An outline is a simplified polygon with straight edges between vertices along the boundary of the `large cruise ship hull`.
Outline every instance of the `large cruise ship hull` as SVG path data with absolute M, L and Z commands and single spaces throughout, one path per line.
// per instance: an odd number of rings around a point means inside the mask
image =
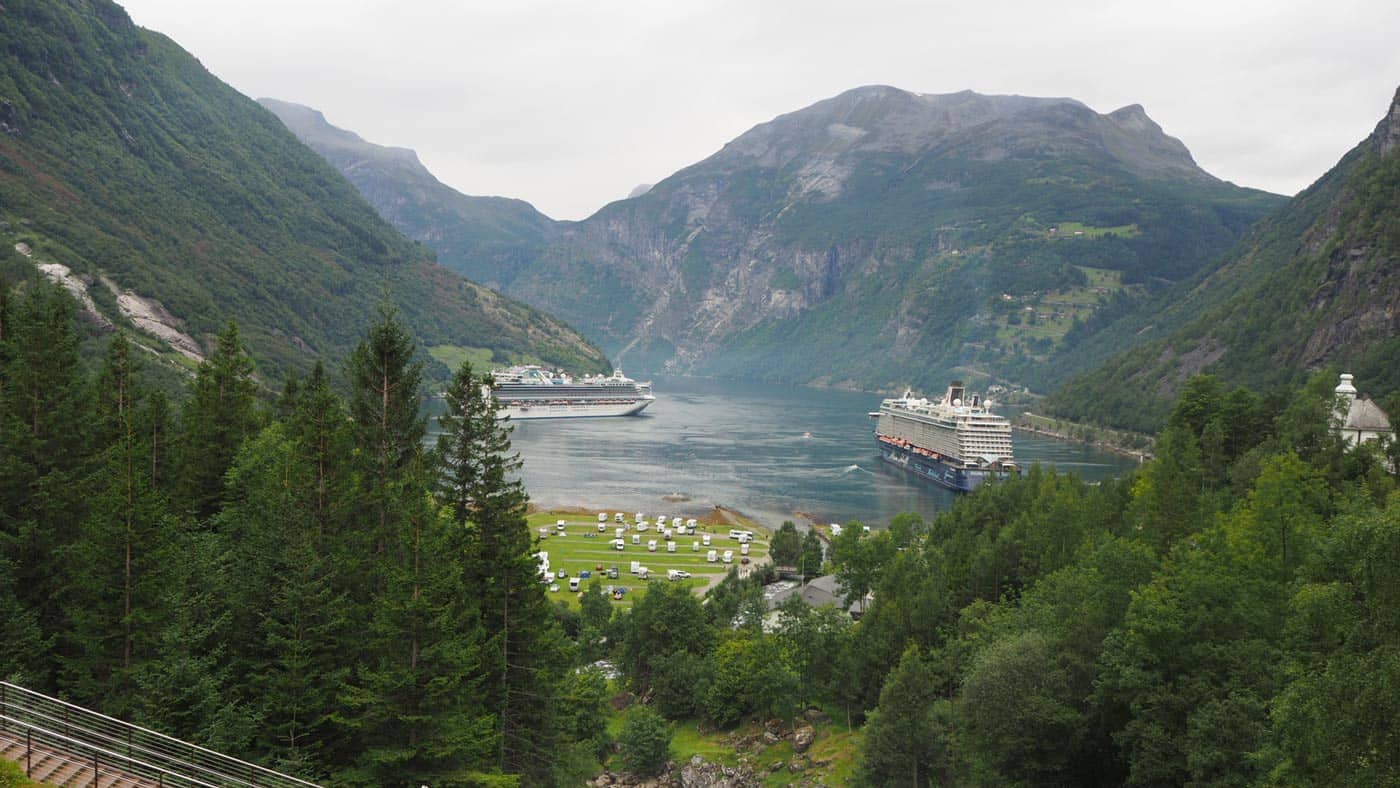
M 539 403 L 503 405 L 498 412 L 498 418 L 508 418 L 514 421 L 538 419 L 610 417 L 627 416 L 638 414 L 653 402 L 653 398 L 633 401 L 594 403 Z
M 1003 478 L 1012 475 L 1012 471 L 987 470 L 959 468 L 946 461 L 916 453 L 908 448 L 876 438 L 876 442 L 882 458 L 885 462 L 952 490 L 960 492 L 971 492 L 989 479 Z

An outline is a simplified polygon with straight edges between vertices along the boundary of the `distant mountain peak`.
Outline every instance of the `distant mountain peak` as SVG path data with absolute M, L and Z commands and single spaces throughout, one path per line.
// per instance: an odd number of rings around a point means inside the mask
M 357 134 L 330 124 L 320 110 L 300 104 L 265 97 L 257 99 L 258 103 L 273 113 L 299 138 L 313 147 L 340 149 L 344 151 L 361 153 L 371 149 L 378 155 L 392 160 L 399 165 L 413 167 L 428 175 L 416 152 L 410 148 L 378 146 L 368 142 Z
M 1161 130 L 1150 118 L 1141 104 L 1134 103 L 1118 109 L 1108 114 L 1108 117 L 1122 124 L 1141 124 L 1143 128 L 1154 128 Z
M 1384 155 L 1400 145 L 1400 87 L 1396 92 L 1386 116 L 1381 120 L 1375 132 L 1380 144 L 1380 153 Z
M 904 156 L 941 155 L 953 145 L 971 160 L 996 161 L 1004 159 L 1043 160 L 1048 156 L 1076 155 L 1110 163 L 1135 174 L 1157 180 L 1217 181 L 1197 164 L 1183 143 L 1165 133 L 1140 104 L 1132 104 L 1105 115 L 1072 98 L 982 94 L 969 90 L 943 94 L 922 94 L 884 85 L 861 86 L 758 125 L 729 143 L 715 157 L 715 162 L 729 168 L 755 165 L 770 170 L 800 169 L 805 173 L 799 193 L 830 199 L 841 192 L 846 179 L 862 157 L 885 154 Z

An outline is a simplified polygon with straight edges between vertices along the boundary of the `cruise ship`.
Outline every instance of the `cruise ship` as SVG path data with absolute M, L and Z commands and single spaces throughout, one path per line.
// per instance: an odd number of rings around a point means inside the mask
M 619 369 L 610 376 L 597 375 L 574 378 L 562 372 L 552 372 L 537 366 L 517 366 L 492 372 L 494 383 L 493 392 L 499 403 L 498 417 L 512 420 L 618 416 L 636 415 L 654 401 L 650 383 L 639 382 L 624 376 Z
M 914 397 L 908 390 L 903 397 L 883 400 L 879 410 L 870 414 L 876 421 L 875 430 L 878 447 L 885 461 L 953 490 L 967 492 L 975 489 L 988 479 L 1001 478 L 1019 473 L 1013 454 L 1010 423 L 1005 418 L 990 411 L 988 403 L 974 394 L 970 400 L 962 383 L 954 381 L 941 399 L 936 402 Z

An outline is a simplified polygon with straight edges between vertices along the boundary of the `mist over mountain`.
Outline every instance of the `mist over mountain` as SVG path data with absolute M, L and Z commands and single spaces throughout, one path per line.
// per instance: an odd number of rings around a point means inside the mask
M 858 89 L 755 127 L 706 160 L 665 180 L 640 199 L 616 203 L 564 233 L 543 258 L 510 288 L 533 303 L 549 303 L 607 346 L 619 346 L 648 365 L 705 373 L 885 389 L 912 382 L 931 388 L 952 373 L 1033 381 L 1079 313 L 1041 301 L 1047 292 L 1081 290 L 1102 279 L 1102 291 L 1182 278 L 1233 241 L 1273 200 L 1217 181 L 1195 166 L 1183 145 L 1167 136 L 1136 107 L 1101 116 L 1073 100 L 970 94 L 927 96 L 879 86 Z M 1028 309 L 1038 328 L 1011 324 Z
M 4 240 L 3 272 L 11 282 L 43 274 L 61 281 L 83 300 L 97 325 L 127 327 L 149 348 L 186 364 L 206 351 L 225 322 L 235 319 L 263 374 L 274 379 L 308 369 L 318 359 L 339 360 L 357 342 L 387 296 L 425 344 L 508 358 L 540 358 L 596 370 L 607 366 L 601 354 L 563 323 L 469 281 L 434 262 L 432 251 L 395 232 L 336 170 L 297 141 L 275 117 L 207 72 L 193 57 L 162 35 L 135 27 L 121 7 L 103 0 L 65 3 L 18 0 L 4 3 L 1 36 L 6 54 L 0 69 L 0 233 Z
M 1165 134 L 1138 104 L 1100 115 L 1074 99 L 975 94 L 921 95 L 887 86 L 859 88 L 762 124 L 637 196 L 612 203 L 584 221 L 559 223 L 519 241 L 519 265 L 506 266 L 490 254 L 443 254 L 445 263 L 563 316 L 631 367 L 877 389 L 912 383 L 935 387 L 950 373 L 1043 385 L 1071 372 L 1056 362 L 1067 346 L 1092 334 L 1100 309 L 1126 311 L 1165 284 L 1186 279 L 1224 250 L 1281 198 L 1220 181 L 1197 167 L 1183 143 Z M 404 230 L 433 244 L 420 227 L 400 218 L 403 204 L 418 204 L 414 183 L 365 182 L 359 171 L 386 171 L 394 149 L 357 147 L 351 163 L 335 142 L 345 131 L 297 132 L 345 172 L 382 212 Z M 458 195 L 438 202 L 471 208 L 473 199 Z
M 1163 422 L 1173 397 L 1188 377 L 1201 372 L 1214 374 L 1231 384 L 1263 389 L 1297 384 L 1307 374 L 1334 365 L 1356 374 L 1359 386 L 1376 397 L 1400 390 L 1400 96 L 1399 92 L 1374 131 L 1319 180 L 1257 226 L 1233 252 L 1162 303 L 1154 316 L 1136 316 L 1103 333 L 1110 335 L 1132 334 L 1153 340 L 1113 358 L 1092 373 L 1072 381 L 1045 404 L 1052 413 L 1143 430 L 1156 429 Z
M 264 97 L 258 102 L 278 116 L 299 139 L 326 159 L 349 180 L 385 219 L 410 238 L 427 244 L 436 251 L 440 262 L 490 287 L 500 289 L 513 279 L 517 271 L 529 262 L 556 233 L 556 223 L 521 199 L 464 195 L 441 183 L 421 163 L 413 150 L 370 144 L 355 134 L 329 124 L 321 112 L 300 105 Z

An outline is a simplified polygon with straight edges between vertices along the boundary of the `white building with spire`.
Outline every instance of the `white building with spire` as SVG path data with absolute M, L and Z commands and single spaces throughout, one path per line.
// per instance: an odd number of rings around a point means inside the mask
M 1334 421 L 1335 427 L 1349 446 L 1356 446 L 1362 443 L 1384 439 L 1394 440 L 1394 432 L 1387 415 L 1375 402 L 1359 394 L 1353 383 L 1353 374 L 1340 374 L 1340 382 L 1335 391 L 1337 398 L 1337 408 Z

